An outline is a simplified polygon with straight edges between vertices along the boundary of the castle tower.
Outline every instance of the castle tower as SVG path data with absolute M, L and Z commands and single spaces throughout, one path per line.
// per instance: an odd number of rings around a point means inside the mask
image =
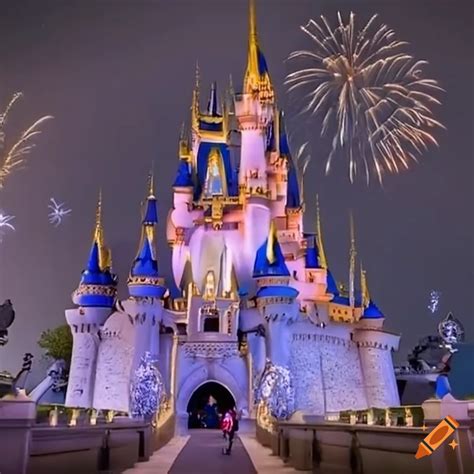
M 138 366 L 143 355 L 148 351 L 156 359 L 159 353 L 159 328 L 162 317 L 163 304 L 162 300 L 167 291 L 164 283 L 164 279 L 159 276 L 156 254 L 156 247 L 155 236 L 158 219 L 156 203 L 153 186 L 153 176 L 151 175 L 149 181 L 149 188 L 142 223 L 141 237 L 137 255 L 132 265 L 127 283 L 130 297 L 123 305 L 125 309 L 134 319 L 133 323 L 135 327 L 135 356 L 132 371 Z
M 367 398 L 369 407 L 380 408 L 400 405 L 391 352 L 398 349 L 400 336 L 383 331 L 384 315 L 369 296 L 366 273 L 361 267 L 361 286 L 363 313 L 354 331 L 353 339 L 358 345 Z
M 242 94 L 236 95 L 235 106 L 235 111 L 241 133 L 241 160 L 239 174 L 239 185 L 252 194 L 258 189 L 261 194 L 266 193 L 268 187 L 267 178 L 267 165 L 265 155 L 265 144 L 267 127 L 273 117 L 274 107 L 274 93 L 265 58 L 258 44 L 256 21 L 255 4 L 254 0 L 249 0 L 249 30 L 247 68 L 245 73 Z
M 289 329 L 288 324 L 297 318 L 299 309 L 296 299 L 298 291 L 289 285 L 290 276 L 276 233 L 275 227 L 272 221 L 267 239 L 257 252 L 255 260 L 253 276 L 256 280 L 258 289 L 256 295 L 257 306 L 260 313 L 267 323 L 267 357 L 273 364 L 283 367 L 287 367 L 289 363 L 290 352 Z
M 73 348 L 70 373 L 65 406 L 87 408 L 92 406 L 99 340 L 99 329 L 111 313 L 115 301 L 117 279 L 111 272 L 111 253 L 104 243 L 101 214 L 102 204 L 100 196 L 97 208 L 95 229 L 89 258 L 86 269 L 84 270 L 78 287 L 73 294 L 73 301 L 79 308 L 66 310 L 66 319 L 71 328 L 73 339 Z

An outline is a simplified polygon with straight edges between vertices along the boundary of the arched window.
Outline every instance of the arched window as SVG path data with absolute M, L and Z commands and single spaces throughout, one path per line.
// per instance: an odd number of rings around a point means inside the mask
M 213 316 L 209 316 L 204 318 L 203 331 L 206 332 L 219 332 L 219 317 Z

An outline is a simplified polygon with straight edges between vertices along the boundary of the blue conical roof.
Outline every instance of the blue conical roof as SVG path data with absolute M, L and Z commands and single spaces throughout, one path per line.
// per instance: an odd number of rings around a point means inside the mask
M 86 307 L 112 307 L 114 303 L 115 299 L 117 280 L 116 276 L 111 273 L 110 264 L 110 252 L 105 246 L 103 239 L 103 232 L 101 220 L 101 196 L 97 207 L 96 226 L 91 248 L 85 270 L 82 273 L 79 285 L 72 298 L 76 304 Z
M 179 162 L 177 174 L 175 180 L 173 184 L 174 187 L 193 187 L 193 183 L 190 165 L 187 160 L 181 159 Z
M 153 258 L 153 254 L 149 240 L 147 238 L 143 239 L 141 248 L 132 266 L 130 274 L 133 276 L 137 276 L 158 277 L 158 265 L 157 261 Z
M 370 300 L 368 306 L 366 307 L 362 316 L 363 319 L 375 319 L 384 318 L 384 316 L 380 309 L 377 306 L 372 300 Z
M 116 278 L 111 273 L 109 269 L 100 270 L 99 253 L 99 245 L 95 240 L 92 245 L 92 246 L 86 268 L 83 272 L 81 277 L 80 284 L 83 285 L 115 285 Z
M 280 245 L 276 236 L 269 235 L 262 246 L 258 249 L 255 260 L 253 274 L 254 278 L 266 276 L 290 276 L 290 274 L 283 255 Z M 271 249 L 274 257 L 273 261 L 269 261 L 268 256 L 269 239 L 273 239 L 270 243 Z M 273 232 L 271 229 L 270 234 Z

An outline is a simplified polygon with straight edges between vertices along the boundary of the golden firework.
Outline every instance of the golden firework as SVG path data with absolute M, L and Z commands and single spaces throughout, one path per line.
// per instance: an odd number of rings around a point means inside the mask
M 322 135 L 332 135 L 332 147 L 326 162 L 326 174 L 330 171 L 333 159 L 339 150 L 348 158 L 350 182 L 362 168 L 368 183 L 371 175 L 375 174 L 381 183 L 384 173 L 397 173 L 402 169 L 407 169 L 430 144 L 438 145 L 432 132 L 434 128 L 444 127 L 434 116 L 430 106 L 441 103 L 433 94 L 442 90 L 434 79 L 423 78 L 422 71 L 426 61 L 417 60 L 405 51 L 406 42 L 396 40 L 394 31 L 384 24 L 376 26 L 377 15 L 373 16 L 361 30 L 356 30 L 354 13 L 350 14 L 349 20 L 346 25 L 338 12 L 338 26 L 333 30 L 326 18 L 321 15 L 321 24 L 313 20 L 300 28 L 315 42 L 314 50 L 295 51 L 289 56 L 289 60 L 298 59 L 309 60 L 313 64 L 289 74 L 286 80 L 289 90 L 302 89 L 308 91 L 304 98 L 306 102 L 302 110 L 322 117 Z
M 0 189 L 3 188 L 5 180 L 12 172 L 20 167 L 24 162 L 29 154 L 36 145 L 31 140 L 42 132 L 39 129 L 42 124 L 53 116 L 44 116 L 37 120 L 30 126 L 25 129 L 21 134 L 19 138 L 14 141 L 9 145 L 9 141 L 5 131 L 5 128 L 9 114 L 16 101 L 22 97 L 22 93 L 19 92 L 14 94 L 2 114 L 0 114 Z

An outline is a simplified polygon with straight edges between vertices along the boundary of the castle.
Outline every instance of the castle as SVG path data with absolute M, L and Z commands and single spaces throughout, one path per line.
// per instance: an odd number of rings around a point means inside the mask
M 160 273 L 155 254 L 155 232 L 158 221 L 152 178 L 143 214 L 141 241 L 128 278 L 129 298 L 117 300 L 117 280 L 111 269 L 111 254 L 104 242 L 100 199 L 90 257 L 72 301 L 78 306 L 65 312 L 73 334 L 73 350 L 66 405 L 131 413 L 131 387 L 146 356 L 155 361 L 169 405 L 177 416 L 187 416 L 187 405 L 195 390 L 210 380 L 227 388 L 246 416 L 255 416 L 258 403 L 264 404 L 275 418 L 287 418 L 296 413 L 320 415 L 352 409 L 395 406 L 400 404 L 390 351 L 398 349 L 399 336 L 383 331 L 384 316 L 369 296 L 365 271 L 360 272 L 360 291 L 355 291 L 355 248 L 352 234 L 350 260 L 350 279 L 347 292 L 336 285 L 325 254 L 318 210 L 316 233 L 304 233 L 301 182 L 291 154 L 282 111 L 278 107 L 267 65 L 257 38 L 255 7 L 251 0 L 249 14 L 248 57 L 242 92 L 220 102 L 213 83 L 206 111 L 201 111 L 199 80 L 194 88 L 191 111 L 191 134 L 180 133 L 178 171 L 173 186 L 174 201 L 166 222 L 167 239 L 172 251 L 172 273 L 180 294 L 173 296 Z

